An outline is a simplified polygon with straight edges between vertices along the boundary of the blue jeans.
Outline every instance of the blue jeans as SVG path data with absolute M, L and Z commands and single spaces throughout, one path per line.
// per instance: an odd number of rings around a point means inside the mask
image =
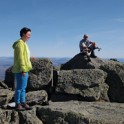
M 21 103 L 25 103 L 26 99 L 25 101 L 26 97 L 26 90 L 28 79 L 28 71 L 24 77 L 22 74 L 23 73 L 15 73 L 16 82 L 15 91 L 15 103 L 17 104 Z

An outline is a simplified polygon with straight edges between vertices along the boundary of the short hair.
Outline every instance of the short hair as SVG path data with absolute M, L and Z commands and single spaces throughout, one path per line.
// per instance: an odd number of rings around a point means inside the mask
M 23 27 L 20 31 L 20 35 L 22 38 L 23 34 L 26 34 L 29 30 L 31 33 L 31 29 L 27 28 L 28 27 Z
M 83 37 L 85 38 L 88 38 L 88 35 L 86 34 L 85 33 Z

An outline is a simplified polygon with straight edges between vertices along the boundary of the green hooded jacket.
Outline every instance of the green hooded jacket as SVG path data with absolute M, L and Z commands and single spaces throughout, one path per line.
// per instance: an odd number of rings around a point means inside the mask
M 13 46 L 14 52 L 14 63 L 12 71 L 14 73 L 28 72 L 32 69 L 32 65 L 30 59 L 29 51 L 28 47 L 25 42 L 21 39 L 17 40 L 19 41 L 14 42 Z

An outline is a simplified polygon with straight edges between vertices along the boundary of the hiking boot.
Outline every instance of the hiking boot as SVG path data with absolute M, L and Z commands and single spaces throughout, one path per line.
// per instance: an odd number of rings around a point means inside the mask
M 46 101 L 42 103 L 42 107 L 43 106 L 49 105 L 49 103 L 50 102 Z
M 93 58 L 97 58 L 97 56 L 95 54 L 94 49 L 91 53 L 90 57 Z
M 16 111 L 25 111 L 25 107 L 24 109 L 20 103 L 15 105 L 17 106 L 15 107 Z
M 23 103 L 21 104 L 24 109 L 25 107 L 25 110 L 32 110 L 32 106 L 31 108 L 28 104 L 25 103 Z

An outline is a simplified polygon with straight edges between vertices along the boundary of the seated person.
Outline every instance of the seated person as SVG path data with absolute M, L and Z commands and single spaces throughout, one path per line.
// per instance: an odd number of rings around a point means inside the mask
M 97 46 L 96 48 L 95 42 L 92 42 L 88 40 L 88 35 L 86 34 L 84 34 L 83 38 L 80 42 L 79 44 L 80 52 L 83 53 L 83 54 L 93 58 L 94 58 L 98 57 L 96 56 L 94 50 L 99 48 Z

